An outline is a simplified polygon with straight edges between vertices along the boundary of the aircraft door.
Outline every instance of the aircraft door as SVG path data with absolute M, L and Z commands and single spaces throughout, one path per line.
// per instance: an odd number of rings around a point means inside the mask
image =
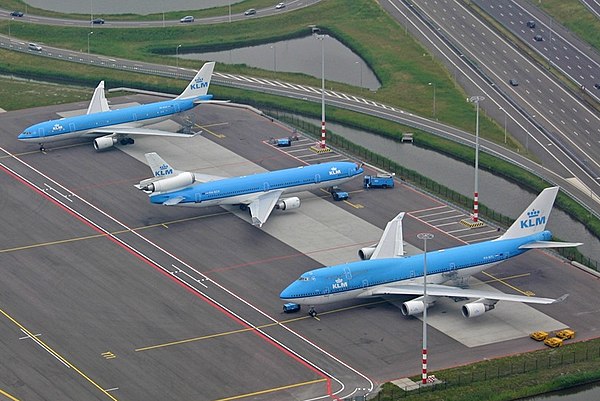
M 38 135 L 40 138 L 45 136 L 45 130 L 43 128 L 39 128 L 38 131 Z
M 195 194 L 195 203 L 201 203 L 202 199 L 202 194 L 198 192 L 198 193 Z
M 362 287 L 365 288 L 367 288 L 369 285 L 369 283 L 367 279 L 363 279 L 362 283 Z
M 313 182 L 318 183 L 322 180 L 321 179 L 320 174 L 315 174 L 315 181 Z
M 70 123 L 69 126 L 69 132 L 75 132 L 76 130 L 75 125 L 74 123 Z
M 264 182 L 263 186 L 263 190 L 266 192 L 270 190 L 270 186 L 269 182 Z

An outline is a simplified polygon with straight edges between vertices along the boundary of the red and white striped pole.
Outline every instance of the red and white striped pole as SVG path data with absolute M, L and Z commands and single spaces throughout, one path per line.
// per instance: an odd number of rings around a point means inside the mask
M 473 221 L 476 222 L 478 221 L 478 192 L 475 192 L 474 195 L 474 200 L 473 217 Z
M 321 40 L 322 54 L 322 118 L 321 135 L 320 148 L 325 150 L 326 146 L 326 142 L 325 135 L 326 137 L 325 120 L 325 90 L 324 85 L 325 87 L 324 68 L 324 43 L 325 35 L 316 35 L 317 39 Z
M 324 149 L 325 147 L 326 149 L 326 135 L 325 122 L 323 119 L 321 129 L 321 135 L 320 148 Z
M 422 351 L 422 383 L 423 385 L 427 384 L 427 350 L 424 348 Z
M 478 219 L 478 179 L 479 145 L 479 102 L 485 100 L 485 97 L 481 96 L 473 96 L 467 99 L 467 100 L 476 104 L 476 131 L 475 154 L 475 173 L 474 196 L 474 204 L 472 220 L 477 223 Z

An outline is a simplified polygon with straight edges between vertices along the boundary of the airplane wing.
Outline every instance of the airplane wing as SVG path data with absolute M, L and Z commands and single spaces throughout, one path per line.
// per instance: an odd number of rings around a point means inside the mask
M 282 190 L 275 190 L 264 193 L 253 200 L 249 203 L 250 212 L 252 217 L 252 224 L 256 226 L 261 227 L 265 223 L 283 192 Z
M 474 290 L 442 285 L 427 284 L 427 295 L 436 297 L 471 298 L 497 300 L 528 303 L 543 304 L 550 304 L 564 301 L 568 297 L 568 293 L 556 299 L 506 294 L 498 292 Z M 423 296 L 423 284 L 404 284 L 402 285 L 393 285 L 378 287 L 364 295 L 366 296 L 401 295 L 414 295 Z
M 385 230 L 370 259 L 393 258 L 404 256 L 403 242 L 402 221 L 405 213 L 401 211 L 394 219 L 387 223 Z
M 118 127 L 112 127 L 114 128 L 107 127 L 95 129 L 88 131 L 86 135 L 92 135 L 97 136 L 98 134 L 115 135 L 137 135 L 160 136 L 165 136 L 186 138 L 190 138 L 196 136 L 201 132 L 190 134 L 175 133 L 166 131 L 143 128 L 139 128 L 127 127 L 120 126 Z

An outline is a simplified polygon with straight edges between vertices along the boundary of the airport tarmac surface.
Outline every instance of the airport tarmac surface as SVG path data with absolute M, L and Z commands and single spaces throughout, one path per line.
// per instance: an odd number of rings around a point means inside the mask
M 20 400 L 64 399 L 95 400 L 231 399 L 306 400 L 328 394 L 342 396 L 367 394 L 386 381 L 420 373 L 422 324 L 419 319 L 402 317 L 396 301 L 375 299 L 320 306 L 318 320 L 305 314 L 283 315 L 278 293 L 304 271 L 324 265 L 357 260 L 356 251 L 377 241 L 386 223 L 400 211 L 405 211 L 404 240 L 418 253 L 417 232 L 435 233 L 427 248 L 438 249 L 492 236 L 495 228 L 487 227 L 459 236 L 447 233 L 464 215 L 448 207 L 452 218 L 441 223 L 440 211 L 448 206 L 399 182 L 395 189 L 364 191 L 359 178 L 342 186 L 350 195 L 349 202 L 334 202 L 326 192 L 301 193 L 302 207 L 289 211 L 275 211 L 261 229 L 250 225 L 248 216 L 234 207 L 185 208 L 153 206 L 133 185 L 151 174 L 142 157 L 145 152 L 156 151 L 177 169 L 227 176 L 239 175 L 345 158 L 339 154 L 315 154 L 307 149 L 313 142 L 302 137 L 289 148 L 275 148 L 267 140 L 290 135 L 289 128 L 245 109 L 204 105 L 187 114 L 203 133 L 193 139 L 137 138 L 135 144 L 97 153 L 89 141 L 47 143 L 48 153 L 37 152 L 37 147 L 15 140 L 23 128 L 61 113 L 86 108 L 86 102 L 6 113 L 0 116 L 0 173 L 2 220 L 0 259 L 4 271 L 0 296 L 0 347 L 5 373 L 0 374 L 0 389 Z M 572 294 L 564 304 L 537 307 L 501 302 L 496 309 L 477 319 L 464 319 L 458 310 L 462 303 L 441 302 L 430 310 L 429 350 L 431 370 L 544 347 L 526 337 L 533 330 L 573 327 L 581 339 L 596 337 L 600 321 L 600 310 L 594 307 L 597 279 L 547 252 L 531 251 L 476 278 L 506 293 L 530 293 L 548 298 Z M 147 96 L 117 98 L 113 103 L 151 101 Z

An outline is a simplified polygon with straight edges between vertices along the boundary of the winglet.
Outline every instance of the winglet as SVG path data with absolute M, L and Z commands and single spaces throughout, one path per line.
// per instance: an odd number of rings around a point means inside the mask
M 567 293 L 556 299 L 553 303 L 559 303 L 565 301 L 570 294 Z
M 109 111 L 110 109 L 108 105 L 105 95 L 104 81 L 100 81 L 100 82 L 95 90 L 87 110 L 86 114 L 91 114 L 100 112 Z
M 554 186 L 543 190 L 529 206 L 521 214 L 503 235 L 495 240 L 500 240 L 518 238 L 544 231 L 557 194 L 559 190 L 559 186 Z
M 196 75 L 190 82 L 185 89 L 176 99 L 184 99 L 193 98 L 205 95 L 207 95 L 211 79 L 215 64 L 215 62 L 207 62 L 203 66 Z

